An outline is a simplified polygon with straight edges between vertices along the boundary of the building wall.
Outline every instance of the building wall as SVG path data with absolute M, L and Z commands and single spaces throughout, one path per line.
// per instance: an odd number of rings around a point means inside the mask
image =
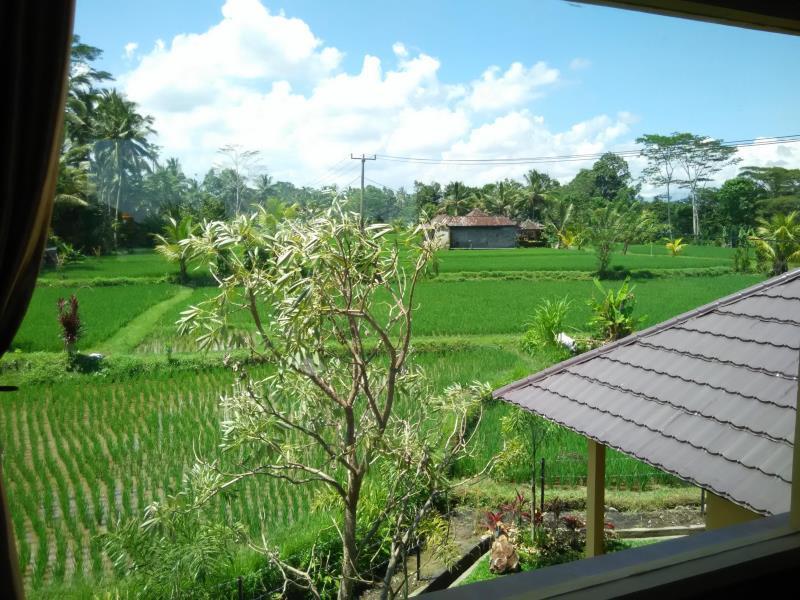
M 706 490 L 706 511 L 705 515 L 706 529 L 710 530 L 754 520 L 762 516 L 757 514 L 716 495 Z
M 516 247 L 517 239 L 517 228 L 513 226 L 505 226 L 501 227 L 450 227 L 450 248 L 465 248 L 469 249 L 482 248 L 511 248 Z

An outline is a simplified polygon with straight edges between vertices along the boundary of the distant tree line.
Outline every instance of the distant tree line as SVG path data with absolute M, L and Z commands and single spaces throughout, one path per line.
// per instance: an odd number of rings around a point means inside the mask
M 506 179 L 474 188 L 456 180 L 446 184 L 416 181 L 411 192 L 372 185 L 365 187 L 365 221 L 406 225 L 437 214 L 463 215 L 476 208 L 520 221 L 529 219 L 545 224 L 545 242 L 557 247 L 593 246 L 600 250 L 621 242 L 624 252 L 629 244 L 668 238 L 689 238 L 694 243 L 714 243 L 735 246 L 765 221 L 800 210 L 800 169 L 743 166 L 737 176 L 718 187 L 709 186 L 715 173 L 739 161 L 735 148 L 715 139 L 682 132 L 668 135 L 648 134 L 638 139 L 647 165 L 638 181 L 631 176 L 628 163 L 621 156 L 607 152 L 588 169 L 582 169 L 565 185 L 545 172 L 530 169 L 520 180 Z M 260 162 L 258 152 L 233 145 L 220 147 L 217 162 L 202 178 L 187 176 L 177 158 L 162 158 L 154 142 L 155 122 L 122 94 L 109 86 L 113 76 L 92 66 L 103 53 L 75 36 L 53 224 L 54 239 L 86 252 L 107 252 L 122 248 L 149 246 L 172 222 L 226 219 L 259 206 L 275 219 L 312 212 L 329 205 L 334 194 L 344 198 L 345 206 L 358 211 L 360 192 L 359 188 L 299 187 L 284 181 L 275 181 Z M 651 201 L 641 198 L 641 184 L 649 183 L 661 192 Z

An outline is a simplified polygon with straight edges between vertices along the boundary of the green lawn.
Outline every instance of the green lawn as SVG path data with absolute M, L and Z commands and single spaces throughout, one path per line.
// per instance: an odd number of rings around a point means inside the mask
M 179 290 L 179 286 L 164 283 L 129 286 L 62 288 L 41 287 L 36 289 L 23 323 L 12 344 L 12 348 L 27 351 L 56 351 L 63 348 L 57 316 L 57 300 L 62 297 L 67 299 L 73 292 L 79 300 L 79 313 L 83 327 L 83 335 L 78 345 L 78 350 L 87 350 L 111 336 L 136 316 L 153 305 L 169 298 Z

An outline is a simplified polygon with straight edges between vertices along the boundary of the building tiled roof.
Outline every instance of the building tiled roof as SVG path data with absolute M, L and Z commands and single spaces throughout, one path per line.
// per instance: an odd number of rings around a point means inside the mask
M 542 230 L 545 228 L 544 225 L 536 221 L 530 219 L 526 219 L 518 225 L 521 230 Z
M 594 440 L 614 448 L 761 514 L 776 514 L 789 510 L 800 344 L 800 268 L 557 365 L 495 391 L 494 396 L 520 406 Z
M 504 216 L 492 216 L 478 209 L 474 209 L 466 215 L 462 216 L 436 215 L 431 221 L 431 225 L 442 225 L 450 227 L 498 227 L 517 226 L 516 222 Z

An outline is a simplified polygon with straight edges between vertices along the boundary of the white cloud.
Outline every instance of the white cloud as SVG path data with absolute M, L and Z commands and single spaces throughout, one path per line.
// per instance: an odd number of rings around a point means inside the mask
M 541 61 L 529 66 L 516 62 L 506 68 L 490 67 L 477 80 L 443 83 L 439 75 L 441 63 L 436 58 L 394 43 L 392 64 L 383 64 L 377 56 L 364 56 L 356 73 L 341 68 L 342 52 L 320 40 L 302 20 L 270 12 L 256 0 L 227 0 L 220 21 L 205 32 L 180 34 L 168 42 L 159 40 L 147 54 L 133 48 L 140 61 L 119 79 L 126 92 L 147 113 L 153 115 L 163 156 L 179 156 L 188 174 L 200 176 L 216 162 L 218 147 L 234 143 L 261 151 L 261 161 L 276 178 L 301 183 L 347 183 L 358 175 L 358 161 L 343 161 L 351 152 L 450 158 L 549 156 L 592 153 L 633 146 L 635 116 L 623 111 L 615 115 L 597 115 L 557 131 L 535 109 L 534 100 L 558 84 L 560 72 Z M 467 167 L 460 165 L 427 165 L 380 161 L 368 165 L 368 177 L 395 187 L 411 185 L 414 180 L 460 180 L 476 185 L 501 177 L 521 177 L 529 165 Z M 746 164 L 800 164 L 800 148 L 767 146 L 742 150 Z M 565 181 L 591 161 L 533 165 Z M 641 160 L 630 160 L 634 175 L 641 171 Z
M 541 88 L 545 87 L 557 81 L 559 76 L 559 70 L 548 67 L 545 62 L 538 62 L 529 68 L 518 62 L 514 62 L 507 71 L 501 74 L 501 69 L 496 66 L 492 66 L 484 72 L 481 79 L 473 82 L 471 86 L 471 92 L 465 103 L 472 109 L 478 111 L 499 111 L 517 107 L 529 102 L 542 94 Z
M 130 60 L 134 57 L 135 53 L 138 48 L 138 43 L 134 42 L 130 42 L 124 45 L 124 59 Z
M 405 45 L 401 42 L 397 42 L 393 44 L 392 49 L 395 55 L 399 58 L 404 58 L 408 57 L 408 51 Z
M 578 70 L 585 69 L 591 66 L 591 61 L 585 58 L 579 57 L 575 57 L 577 58 L 572 59 L 568 67 L 572 70 Z
M 228 0 L 222 8 L 223 19 L 203 34 L 177 34 L 168 46 L 159 40 L 151 52 L 143 57 L 139 66 L 121 79 L 131 97 L 146 106 L 168 111 L 182 111 L 198 105 L 213 103 L 218 96 L 226 94 L 231 85 L 264 86 L 275 80 L 284 79 L 300 82 L 312 81 L 338 68 L 342 55 L 335 47 L 325 47 L 303 20 L 272 14 L 257 0 Z
M 127 60 L 131 60 L 134 56 L 136 54 L 136 50 L 140 47 L 136 42 L 128 42 L 125 46 L 125 53 L 121 57 Z

